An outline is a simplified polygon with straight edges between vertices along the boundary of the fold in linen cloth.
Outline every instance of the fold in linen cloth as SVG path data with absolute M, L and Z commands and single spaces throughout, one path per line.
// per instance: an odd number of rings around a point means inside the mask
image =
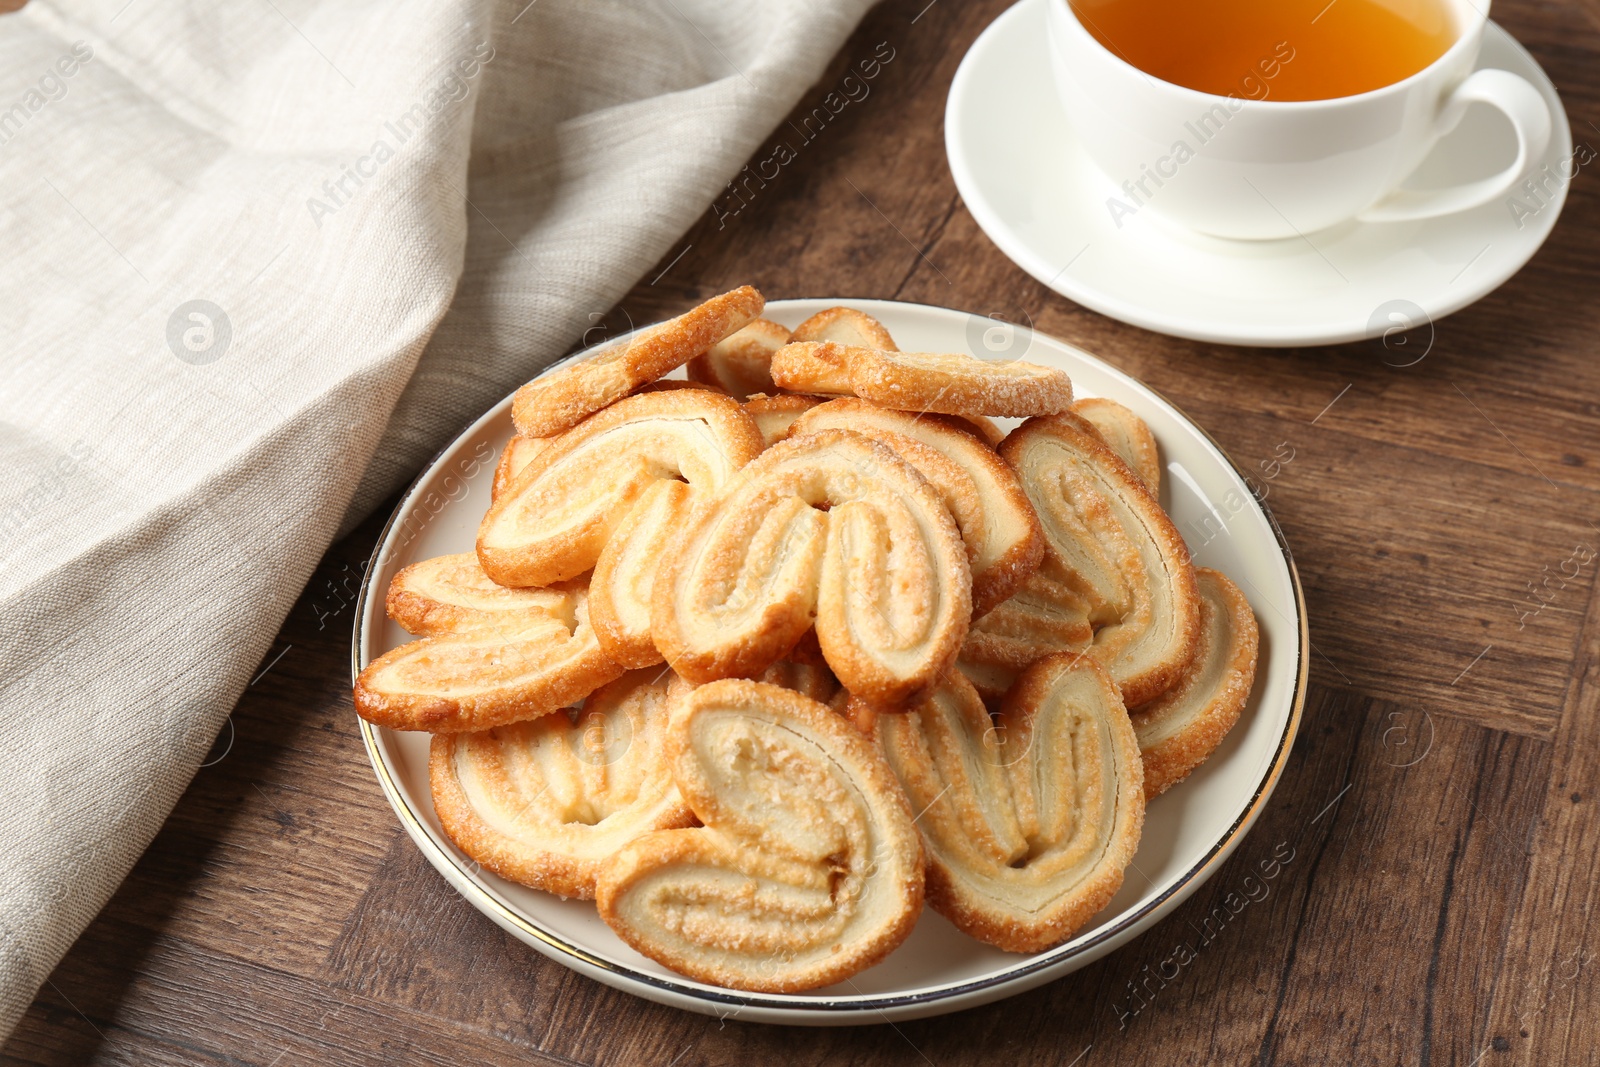
M 0 589 L 0 1039 L 9 1032 L 47 976 L 135 862 L 183 791 L 332 537 L 399 487 L 468 421 L 563 352 L 665 254 L 818 77 L 868 5 L 868 0 L 592 0 L 276 1 L 36 0 L 0 24 Z

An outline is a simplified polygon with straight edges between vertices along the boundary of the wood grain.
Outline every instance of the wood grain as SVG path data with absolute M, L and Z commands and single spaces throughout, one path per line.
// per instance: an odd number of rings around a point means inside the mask
M 614 992 L 535 955 L 469 907 L 430 869 L 397 826 L 368 770 L 349 702 L 347 663 L 354 588 L 382 520 L 377 516 L 327 554 L 203 768 L 148 854 L 48 982 L 0 1057 L 10 1064 L 215 1064 L 528 1062 L 542 1064 L 892 1064 L 1393 1063 L 1474 1066 L 1600 1063 L 1600 959 L 1593 866 L 1600 843 L 1600 604 L 1591 563 L 1575 579 L 1551 580 L 1577 544 L 1600 548 L 1600 309 L 1593 297 L 1600 272 L 1600 178 L 1580 171 L 1555 234 L 1525 270 L 1481 302 L 1436 324 L 1433 346 L 1416 366 L 1390 367 L 1372 345 L 1258 351 L 1170 339 L 1109 320 L 1052 294 L 1003 259 L 960 204 L 943 159 L 942 110 L 951 76 L 969 44 L 1006 3 L 891 2 L 874 9 L 779 137 L 797 148 L 777 179 L 721 199 L 609 317 L 615 325 L 660 319 L 711 293 L 748 281 L 772 298 L 828 295 L 916 300 L 1024 322 L 1102 355 L 1170 396 L 1251 470 L 1288 444 L 1295 458 L 1262 484 L 1297 556 L 1312 616 L 1313 685 L 1300 742 L 1263 820 L 1212 881 L 1145 937 L 1075 975 L 997 1005 L 931 1021 L 837 1031 L 768 1027 L 685 1014 Z M 1543 64 L 1565 97 L 1577 140 L 1600 145 L 1600 22 L 1591 8 L 1502 0 L 1494 14 Z M 895 51 L 865 98 L 807 137 L 797 126 L 848 67 L 883 44 Z M 1173 979 L 1168 961 L 1181 944 L 1195 951 Z M 1246 891 L 1258 898 L 1234 915 L 1224 902 Z

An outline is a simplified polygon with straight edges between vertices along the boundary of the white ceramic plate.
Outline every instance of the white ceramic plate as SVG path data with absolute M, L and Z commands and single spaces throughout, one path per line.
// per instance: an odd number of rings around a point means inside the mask
M 1254 607 L 1261 630 L 1261 657 L 1250 705 L 1219 751 L 1190 778 L 1150 804 L 1140 847 L 1120 893 L 1092 923 L 1064 945 L 1037 955 L 1007 954 L 965 937 L 934 912 L 925 911 L 911 937 L 884 962 L 837 986 L 803 995 L 750 994 L 704 985 L 682 977 L 629 949 L 599 920 L 591 903 L 564 900 L 502 880 L 478 867 L 442 834 L 431 803 L 427 772 L 428 737 L 360 723 L 373 767 L 401 822 L 429 862 L 474 906 L 534 949 L 594 979 L 667 1005 L 754 1021 L 824 1025 L 873 1023 L 949 1012 L 1008 997 L 1070 972 L 1108 953 L 1156 923 L 1203 883 L 1232 852 L 1261 811 L 1283 768 L 1300 719 L 1306 676 L 1308 639 L 1298 578 L 1282 536 L 1225 455 L 1207 435 L 1155 392 L 1094 357 L 1051 338 L 957 311 L 903 303 L 852 300 L 847 302 L 880 319 L 906 350 L 989 352 L 1065 368 L 1079 395 L 1114 396 L 1150 423 L 1166 464 L 1162 501 L 1188 540 L 1198 563 L 1223 570 L 1239 584 Z M 509 397 L 473 424 L 440 454 L 406 494 L 375 548 L 358 604 L 352 671 L 410 637 L 384 616 L 384 594 L 394 572 L 415 560 L 472 549 L 479 522 L 488 506 L 495 462 L 512 432 Z M 765 315 L 792 327 L 815 312 L 843 301 L 797 300 L 768 303 Z
M 1047 0 L 1021 0 L 989 26 L 968 51 L 951 85 L 945 119 L 947 154 L 958 192 L 980 226 L 1002 252 L 1046 286 L 1086 307 L 1148 329 L 1198 340 L 1248 345 L 1304 345 L 1341 343 L 1422 326 L 1462 308 L 1496 288 L 1525 264 L 1548 236 L 1565 201 L 1573 146 L 1565 112 L 1553 85 L 1532 57 L 1494 22 L 1488 24 L 1477 68 L 1509 69 L 1535 85 L 1551 109 L 1554 128 L 1542 161 L 1551 176 L 1539 199 L 1517 194 L 1531 214 L 1513 215 L 1508 197 L 1450 216 L 1415 222 L 1379 224 L 1346 223 L 1296 239 L 1254 242 L 1225 240 L 1194 233 L 1143 210 L 1116 226 L 1105 206 L 1109 196 L 1125 196 L 1079 149 L 1052 79 L 1044 24 Z M 1516 156 L 1510 123 L 1486 105 L 1476 105 L 1405 183 L 1410 188 L 1440 187 L 1496 173 Z

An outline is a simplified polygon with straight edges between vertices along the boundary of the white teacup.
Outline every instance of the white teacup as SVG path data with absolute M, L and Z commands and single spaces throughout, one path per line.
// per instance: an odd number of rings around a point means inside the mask
M 1522 77 L 1496 68 L 1473 71 L 1487 19 L 1488 0 L 1445 0 L 1458 32 L 1454 44 L 1430 66 L 1398 83 L 1357 95 L 1313 101 L 1281 101 L 1205 93 L 1178 86 L 1137 69 L 1102 45 L 1080 22 L 1066 0 L 1047 0 L 1050 48 L 1057 89 L 1082 147 L 1119 189 L 1106 206 L 1119 227 L 1127 216 L 1148 210 L 1204 233 L 1230 238 L 1269 239 L 1300 236 L 1350 219 L 1383 223 L 1462 212 L 1508 193 L 1547 149 L 1552 118 L 1540 93 Z M 1474 101 L 1500 108 L 1516 129 L 1516 161 L 1492 177 L 1426 192 L 1397 189 Z M 1269 70 L 1276 57 L 1264 56 L 1261 71 Z

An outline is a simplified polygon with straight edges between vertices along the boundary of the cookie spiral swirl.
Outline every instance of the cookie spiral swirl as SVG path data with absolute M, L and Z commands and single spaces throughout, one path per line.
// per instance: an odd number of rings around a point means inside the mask
M 373 660 L 359 675 L 353 693 L 355 709 L 367 721 L 394 729 L 443 733 L 478 730 L 538 718 L 576 702 L 624 672 L 602 649 L 589 619 L 587 591 L 582 583 L 565 583 L 556 589 L 525 591 L 556 602 L 547 609 L 505 611 L 489 621 L 431 632 L 429 636 L 400 646 Z M 429 614 L 436 619 L 443 613 L 437 606 Z
M 486 572 L 499 584 L 539 587 L 593 569 L 590 585 L 593 626 L 606 653 L 623 667 L 643 667 L 662 661 L 650 634 L 650 592 L 660 557 L 699 501 L 714 493 L 765 445 L 757 426 L 732 398 L 703 389 L 680 388 L 639 394 L 622 400 L 540 447 L 492 505 L 480 528 L 477 551 Z
M 650 831 L 693 825 L 693 817 L 673 785 L 661 753 L 672 702 L 690 691 L 686 682 L 659 671 L 635 671 L 599 689 L 578 709 L 480 732 L 434 735 L 430 752 L 430 780 L 435 808 L 445 832 L 469 856 L 501 877 L 564 896 L 592 899 L 598 868 L 630 841 Z
M 741 470 L 684 534 L 655 582 L 651 627 L 657 645 L 678 673 L 696 682 L 757 674 L 785 654 L 813 625 L 826 662 L 846 687 L 873 703 L 893 704 L 932 684 L 957 654 L 970 620 L 971 580 L 965 545 L 939 495 L 916 470 L 887 447 L 850 431 L 831 429 L 778 443 Z
M 1095 634 L 1090 655 L 1110 671 L 1130 707 L 1154 698 L 1175 682 L 1193 656 L 1199 629 L 1199 598 L 1186 544 L 1143 481 L 1106 445 L 1090 424 L 1069 412 L 1027 421 L 1002 443 L 1000 454 L 1014 467 L 1046 533 L 1046 561 L 1042 573 L 1063 582 L 1087 601 Z
M 486 514 L 479 529 L 477 552 L 482 566 L 494 581 L 507 586 L 542 586 L 578 576 L 594 567 L 613 534 L 646 491 L 657 482 L 680 480 L 699 493 L 713 493 L 764 446 L 759 432 L 737 403 L 725 396 L 700 389 L 682 389 L 633 395 L 610 406 L 550 442 L 535 455 Z
M 1111 900 L 1139 843 L 1145 813 L 1142 769 L 1133 730 L 1114 684 L 1100 667 L 1069 654 L 1041 660 L 1020 678 L 993 721 L 975 691 L 959 672 L 951 671 L 938 689 L 903 714 L 876 716 L 875 734 L 918 817 L 928 859 L 927 902 L 964 932 L 1010 952 L 1036 952 L 1066 940 Z
M 570 617 L 573 610 L 573 592 L 570 588 L 512 589 L 493 582 L 482 569 L 474 553 L 459 553 L 427 559 L 405 567 L 392 578 L 386 598 L 386 613 L 410 633 L 420 635 L 464 632 L 470 630 L 515 628 L 520 616 Z
M 678 790 L 703 827 L 650 833 L 635 840 L 602 868 L 595 898 L 602 919 L 633 948 L 691 978 L 738 989 L 791 992 L 838 983 L 883 958 L 908 935 L 921 911 L 924 861 L 910 810 L 881 756 L 869 740 L 825 706 L 784 688 L 733 678 L 701 687 L 675 705 L 666 741 L 666 760 Z
M 794 437 L 828 428 L 848 429 L 882 442 L 911 464 L 935 487 L 955 520 L 968 547 L 973 587 L 973 615 L 979 617 L 1013 594 L 1038 567 L 1044 552 L 1043 536 L 1032 507 L 1012 471 L 995 452 L 957 422 L 941 416 L 915 416 L 852 398 L 841 398 L 811 409 L 797 419 L 788 433 Z

